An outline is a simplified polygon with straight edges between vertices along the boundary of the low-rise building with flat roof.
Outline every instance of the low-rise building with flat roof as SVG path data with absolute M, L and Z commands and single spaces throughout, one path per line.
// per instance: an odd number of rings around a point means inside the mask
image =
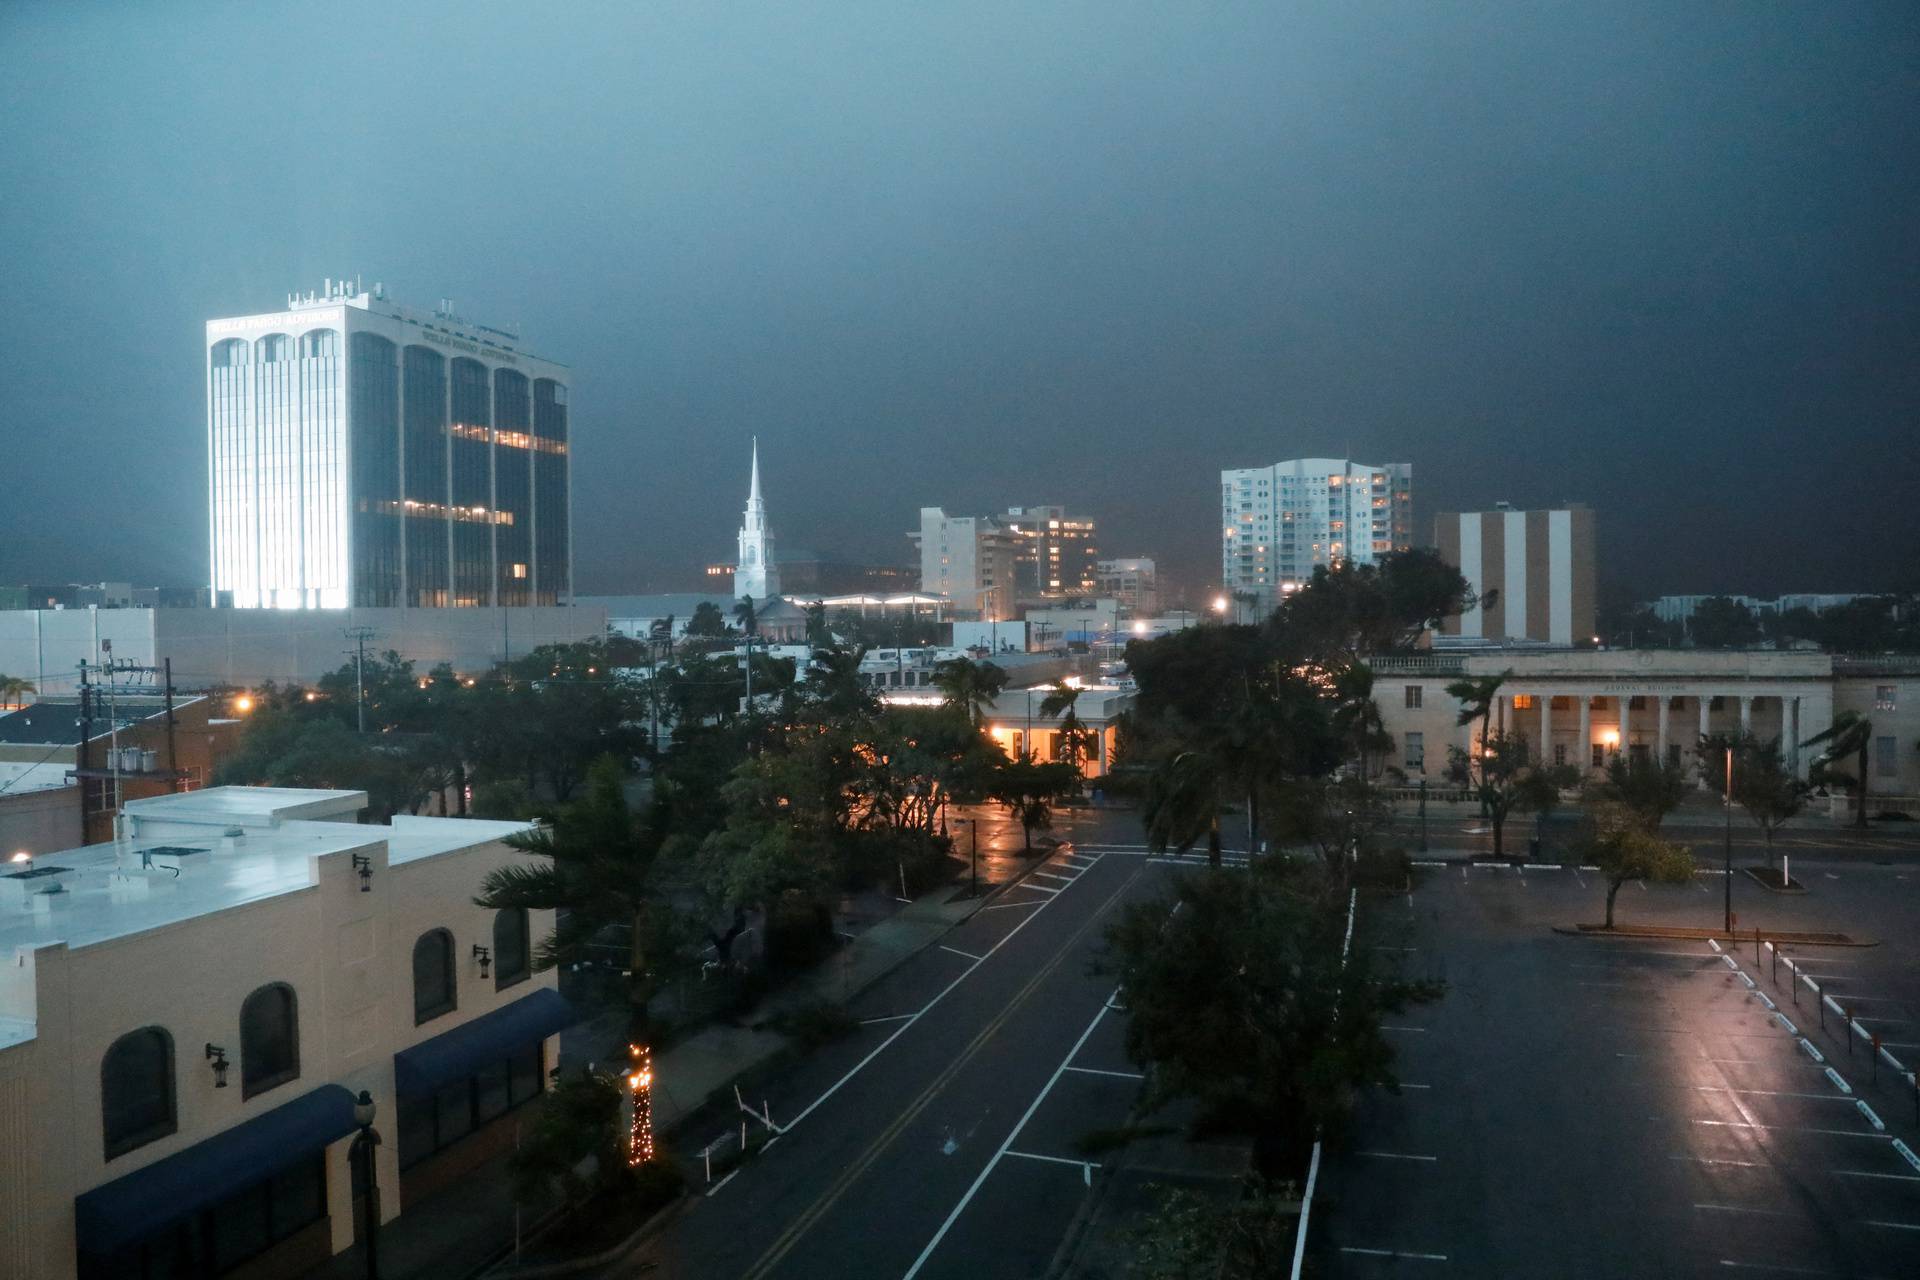
M 121 840 L 10 863 L 0 873 L 0 1173 L 0 1274 L 24 1280 L 181 1275 L 297 1276 L 354 1243 L 358 1191 L 347 1158 L 361 1091 L 376 1105 L 378 1206 L 384 1221 L 512 1142 L 522 1107 L 542 1093 L 568 1013 L 552 972 L 533 972 L 532 942 L 552 927 L 551 912 L 489 911 L 472 902 L 487 872 L 528 859 L 502 842 L 527 823 L 399 817 L 389 826 L 357 825 L 364 792 L 223 787 L 129 802 Z

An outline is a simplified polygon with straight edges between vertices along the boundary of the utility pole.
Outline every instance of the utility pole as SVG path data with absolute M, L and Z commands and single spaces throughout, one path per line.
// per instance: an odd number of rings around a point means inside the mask
M 83 844 L 87 838 L 86 821 L 88 815 L 87 798 L 89 790 L 87 774 L 90 764 L 90 744 L 92 723 L 92 692 L 88 677 L 89 665 L 85 659 L 79 663 L 80 709 L 80 729 L 76 752 L 76 773 L 80 802 L 82 824 L 81 828 Z
M 355 681 L 357 732 L 365 734 L 365 710 L 363 676 L 363 668 L 366 643 L 374 633 L 372 627 L 360 626 L 347 629 L 344 633 L 347 638 L 356 642 L 356 648 L 351 654 L 355 660 Z
M 180 781 L 177 758 L 176 721 L 174 698 L 175 691 L 171 675 L 171 656 L 163 658 L 162 669 L 164 679 L 165 717 L 165 735 L 167 751 L 167 769 L 172 776 L 169 781 L 169 792 L 180 791 Z
M 1724 896 L 1725 928 L 1731 938 L 1733 923 L 1731 907 L 1731 819 L 1733 776 L 1733 749 L 1730 741 L 1726 751 L 1726 768 L 1724 806 Z

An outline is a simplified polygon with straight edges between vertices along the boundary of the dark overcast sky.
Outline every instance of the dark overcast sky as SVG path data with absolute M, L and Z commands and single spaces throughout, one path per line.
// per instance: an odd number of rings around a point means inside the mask
M 1217 470 L 1310 454 L 1414 462 L 1422 533 L 1438 509 L 1583 498 L 1599 509 L 1603 571 L 1648 592 L 1920 586 L 1920 431 L 1920 6 L 1651 3 L 1381 5 L 855 4 L 14 3 L 0 7 L 0 467 L 0 581 L 101 577 L 201 583 L 207 570 L 202 321 L 281 307 L 288 291 L 354 272 L 423 307 L 449 295 L 470 320 L 520 322 L 528 347 L 574 366 L 577 581 L 582 592 L 672 587 L 733 545 L 750 436 L 759 433 L 771 515 L 784 544 L 901 561 L 918 505 L 965 512 L 1060 500 L 1097 515 L 1108 554 L 1150 554 L 1194 580 L 1217 574 Z

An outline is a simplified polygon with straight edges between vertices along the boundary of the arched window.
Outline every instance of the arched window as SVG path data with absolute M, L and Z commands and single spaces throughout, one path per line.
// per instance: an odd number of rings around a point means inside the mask
M 413 950 L 413 970 L 416 1025 L 456 1009 L 456 994 L 452 935 L 444 929 L 434 929 L 420 936 Z
M 251 1097 L 295 1078 L 299 1075 L 297 1001 L 293 989 L 285 983 L 273 983 L 256 990 L 243 1001 L 240 1022 L 241 1058 L 243 1098 Z
M 211 357 L 212 365 L 217 368 L 243 366 L 249 363 L 250 351 L 249 345 L 245 340 L 235 338 L 219 342 L 212 348 Z
M 174 1079 L 174 1053 L 171 1035 L 156 1025 L 129 1032 L 116 1040 L 106 1053 L 101 1065 L 101 1093 L 105 1154 L 108 1160 L 177 1131 Z
M 338 354 L 338 333 L 330 329 L 315 329 L 304 334 L 300 340 L 300 353 L 302 357 L 330 357 Z
M 529 918 L 526 909 L 504 909 L 495 914 L 493 929 L 493 959 L 496 989 L 501 989 L 525 979 L 530 971 Z
M 286 360 L 290 355 L 291 343 L 286 334 L 269 334 L 258 339 L 256 346 L 257 360 L 261 363 L 274 363 Z

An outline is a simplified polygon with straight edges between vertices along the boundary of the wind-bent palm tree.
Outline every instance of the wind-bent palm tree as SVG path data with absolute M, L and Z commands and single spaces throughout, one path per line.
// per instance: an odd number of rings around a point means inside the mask
M 1038 706 L 1040 716 L 1051 719 L 1058 716 L 1057 730 L 1061 749 L 1060 758 L 1078 770 L 1088 751 L 1088 742 L 1095 736 L 1095 732 L 1078 719 L 1076 712 L 1077 701 L 1082 690 L 1063 681 L 1054 683 L 1052 689 Z
M 1483 744 L 1489 735 L 1492 710 L 1500 688 L 1510 672 L 1495 676 L 1479 677 L 1464 677 L 1445 686 L 1445 692 L 1462 704 L 1455 723 L 1463 727 L 1479 721 L 1481 726 L 1480 739 Z M 1469 755 L 1469 767 L 1471 771 L 1473 756 Z
M 25 679 L 0 673 L 0 706 L 15 707 L 22 705 L 25 696 L 37 692 L 34 683 Z
M 852 717 L 873 709 L 876 701 L 860 681 L 860 665 L 866 649 L 858 647 L 824 646 L 815 648 L 809 661 L 805 692 L 808 700 L 833 718 Z
M 1371 777 L 1373 757 L 1391 751 L 1394 739 L 1386 732 L 1379 707 L 1373 694 L 1375 680 L 1373 669 L 1365 663 L 1355 662 L 1342 669 L 1334 678 L 1334 693 L 1336 704 L 1331 717 L 1333 725 L 1358 759 L 1362 779 Z
M 1867 825 L 1868 768 L 1868 752 L 1873 738 L 1873 726 L 1870 719 L 1857 711 L 1847 710 L 1836 714 L 1830 727 L 1801 744 L 1805 746 L 1824 745 L 1825 749 L 1814 763 L 1816 777 L 1823 772 L 1827 777 L 1856 783 L 1858 804 L 1855 826 L 1863 828 Z M 1858 778 L 1848 778 L 1844 772 L 1834 773 L 1829 770 L 1833 763 L 1849 756 L 1854 757 Z
M 733 608 L 733 614 L 743 633 L 748 636 L 757 635 L 757 612 L 751 597 L 743 595 Z
M 946 705 L 961 710 L 976 727 L 982 725 L 995 699 L 1005 688 L 1009 678 L 1007 672 L 990 661 L 976 661 L 962 657 L 942 662 L 934 667 L 933 684 L 942 693 Z
M 1169 848 L 1183 854 L 1204 836 L 1207 841 L 1209 866 L 1216 869 L 1222 866 L 1220 815 L 1236 785 L 1233 774 L 1213 753 L 1188 750 L 1168 758 L 1149 778 L 1143 818 L 1151 851 L 1162 852 Z

